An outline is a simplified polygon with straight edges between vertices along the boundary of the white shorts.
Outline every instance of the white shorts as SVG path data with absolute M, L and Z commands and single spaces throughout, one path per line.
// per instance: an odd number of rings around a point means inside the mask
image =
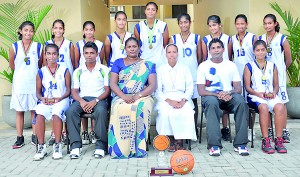
M 285 103 L 289 102 L 288 94 L 287 91 L 286 86 L 280 86 L 279 89 L 277 96 L 278 94 L 278 96 L 281 100 L 283 104 L 287 104 Z
M 25 111 L 34 110 L 35 107 L 37 103 L 37 99 L 36 94 L 14 94 L 13 92 L 11 99 L 10 105 L 10 109 L 15 109 L 17 111 Z
M 248 104 L 252 104 L 257 106 L 257 110 L 258 110 L 258 106 L 261 104 L 267 104 L 268 108 L 270 112 L 273 112 L 274 106 L 279 103 L 283 104 L 279 97 L 277 96 L 273 99 L 263 99 L 259 97 L 255 96 L 252 95 L 252 97 L 250 101 L 248 101 Z
M 57 115 L 64 123 L 66 120 L 65 112 L 68 108 L 69 106 L 69 99 L 65 99 L 61 101 L 57 103 L 56 103 L 53 105 L 46 105 L 42 103 L 38 104 L 35 108 L 36 114 L 44 116 L 47 121 L 52 120 L 52 116 L 55 115 Z
M 194 88 L 192 98 L 193 99 L 200 97 L 199 92 L 198 94 L 197 84 L 194 84 Z

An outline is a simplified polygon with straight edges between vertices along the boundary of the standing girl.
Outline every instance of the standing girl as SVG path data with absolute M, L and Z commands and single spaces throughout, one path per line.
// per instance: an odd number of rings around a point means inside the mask
M 130 37 L 132 37 L 132 33 L 126 32 L 125 29 L 127 21 L 127 17 L 126 13 L 122 11 L 118 11 L 115 15 L 116 30 L 114 33 L 110 34 L 107 36 L 104 44 L 105 52 L 105 57 L 107 64 L 107 65 L 110 69 L 112 67 L 115 60 L 121 58 L 125 58 L 127 55 L 125 49 L 125 41 Z
M 271 62 L 275 63 L 276 66 L 278 70 L 278 72 L 279 90 L 278 95 L 281 100 L 284 104 L 288 102 L 289 101 L 286 89 L 286 70 L 290 65 L 292 62 L 290 47 L 289 43 L 285 36 L 283 34 L 279 33 L 280 27 L 275 15 L 271 14 L 267 14 L 264 18 L 263 22 L 266 33 L 258 38 L 258 39 L 263 40 L 266 42 L 267 46 L 267 61 L 271 61 Z M 286 128 L 286 123 L 285 121 L 283 132 L 283 137 L 286 143 L 290 141 L 289 136 L 288 130 Z M 285 106 L 284 112 L 285 110 L 285 115 L 287 115 L 287 111 Z
M 191 19 L 189 14 L 183 13 L 177 17 L 179 27 L 181 32 L 178 34 L 173 35 L 170 39 L 170 43 L 171 43 L 175 44 L 178 48 L 178 62 L 188 66 L 189 69 L 192 75 L 194 86 L 194 88 L 192 98 L 192 102 L 193 100 L 195 115 L 194 113 L 195 128 L 197 131 L 198 110 L 197 97 L 198 99 L 199 95 L 197 88 L 197 73 L 198 65 L 201 63 L 202 59 L 201 44 L 200 39 L 200 35 L 196 34 L 190 32 Z
M 70 41 L 63 36 L 65 31 L 65 26 L 64 22 L 60 19 L 58 19 L 53 22 L 52 29 L 52 39 L 46 42 L 45 45 L 52 44 L 56 44 L 59 48 L 59 58 L 57 59 L 57 63 L 61 66 L 67 67 L 69 71 L 71 76 L 72 76 L 74 68 L 74 47 L 71 41 Z M 49 145 L 53 145 L 55 142 L 55 136 L 53 131 L 52 130 L 51 137 L 49 140 Z M 63 134 L 63 141 L 66 145 L 67 138 L 66 140 L 66 127 L 64 127 Z M 44 58 L 43 65 L 47 67 L 47 63 L 45 55 Z
M 12 97 L 10 105 L 10 108 L 16 110 L 16 122 L 17 136 L 17 140 L 13 146 L 13 149 L 19 148 L 24 145 L 23 129 L 24 123 L 24 112 L 30 110 L 32 119 L 34 118 L 34 108 L 37 102 L 36 93 L 36 82 L 35 78 L 38 70 L 42 64 L 41 53 L 42 55 L 42 44 L 32 41 L 32 38 L 34 34 L 34 24 L 29 21 L 25 21 L 20 25 L 18 33 L 20 40 L 14 43 L 10 49 L 9 54 L 9 66 L 14 72 L 12 90 Z M 32 143 L 36 143 L 35 127 L 32 125 L 33 132 L 32 137 Z
M 94 38 L 95 30 L 95 24 L 91 21 L 85 21 L 83 25 L 83 37 L 84 39 L 77 42 L 75 48 L 75 68 L 77 68 L 82 65 L 85 65 L 85 59 L 83 55 L 83 47 L 88 41 L 92 41 L 93 42 L 97 45 L 98 49 L 98 55 L 96 59 L 96 62 L 103 64 L 104 52 L 104 46 L 102 42 Z M 89 142 L 96 143 L 96 135 L 94 131 L 94 126 L 95 122 L 93 118 L 91 121 L 91 131 L 89 136 L 87 129 L 88 129 L 88 119 L 82 119 L 82 130 L 83 128 L 82 137 L 82 144 L 85 145 L 91 143 Z
M 140 47 L 141 58 L 152 62 L 156 64 L 157 68 L 162 64 L 166 62 L 164 58 L 164 48 L 167 44 L 168 43 L 169 35 L 168 28 L 166 23 L 159 20 L 155 19 L 156 13 L 157 15 L 158 8 L 157 4 L 154 2 L 148 2 L 146 5 L 145 14 L 147 19 L 136 24 L 134 31 L 134 34 L 138 40 L 140 40 Z
M 211 34 L 204 37 L 203 36 L 202 44 L 203 60 L 206 60 L 211 58 L 208 47 L 210 42 L 213 38 L 218 38 L 223 42 L 224 46 L 223 59 L 226 60 L 232 60 L 232 42 L 230 36 L 227 35 L 221 32 L 221 26 L 222 28 L 220 16 L 215 15 L 210 15 L 207 20 L 207 24 L 211 33 Z M 222 137 L 225 141 L 229 141 L 230 139 L 230 132 L 228 127 L 227 126 L 228 114 L 224 113 L 222 117 L 222 120 L 223 128 L 221 129 Z

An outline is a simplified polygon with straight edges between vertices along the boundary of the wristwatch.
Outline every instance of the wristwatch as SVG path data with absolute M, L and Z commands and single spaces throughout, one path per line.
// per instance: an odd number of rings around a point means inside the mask
M 95 100 L 97 104 L 99 101 L 99 99 L 97 98 Z

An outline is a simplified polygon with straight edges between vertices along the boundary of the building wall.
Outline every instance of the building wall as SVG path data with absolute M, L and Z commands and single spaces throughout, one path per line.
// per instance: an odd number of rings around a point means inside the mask
M 87 20 L 91 20 L 95 22 L 96 28 L 96 33 L 95 37 L 100 40 L 104 42 L 105 36 L 110 32 L 109 23 L 109 10 L 104 4 L 102 0 L 54 0 L 48 1 L 30 0 L 29 2 L 33 4 L 42 5 L 53 5 L 53 7 L 40 28 L 43 29 L 48 29 L 52 27 L 52 22 L 56 19 L 61 18 L 65 23 L 65 32 L 64 36 L 69 39 L 75 42 L 82 39 L 82 24 Z M 11 84 L 4 80 L 0 79 L 0 107 L 2 108 L 2 99 L 1 95 L 7 95 L 11 94 Z M 0 57 L 0 71 L 8 67 L 8 62 L 4 61 L 4 59 Z M 18 0 L 1 0 L 0 4 L 9 2 L 12 3 L 16 3 Z M 0 108 L 0 116 L 2 116 L 2 110 Z

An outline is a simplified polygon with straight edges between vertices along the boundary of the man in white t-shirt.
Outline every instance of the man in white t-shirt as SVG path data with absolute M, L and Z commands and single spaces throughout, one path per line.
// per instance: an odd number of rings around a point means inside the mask
M 224 51 L 224 45 L 220 39 L 216 38 L 209 43 L 209 51 L 211 55 L 211 58 L 200 64 L 198 68 L 197 75 L 198 92 L 202 97 L 202 103 L 207 121 L 206 128 L 209 153 L 212 156 L 219 156 L 222 146 L 221 141 L 220 122 L 220 118 L 223 114 L 223 110 L 227 110 L 234 113 L 234 117 L 236 126 L 236 135 L 233 144 L 235 152 L 236 150 L 239 154 L 244 156 L 249 154 L 248 150 L 246 146 L 248 141 L 247 132 L 248 134 L 248 107 L 241 94 L 242 89 L 241 84 L 241 80 L 236 65 L 232 62 L 228 60 L 223 60 L 222 56 Z
M 86 60 L 85 64 L 76 69 L 73 74 L 72 83 L 72 96 L 75 102 L 71 104 L 69 108 L 66 112 L 67 122 L 67 126 L 70 140 L 71 150 L 70 158 L 75 159 L 79 158 L 82 145 L 80 134 L 80 129 L 81 113 L 92 113 L 95 120 L 95 126 L 94 130 L 96 134 L 96 149 L 94 153 L 95 158 L 100 158 L 104 157 L 108 142 L 107 139 L 108 117 L 107 104 L 107 99 L 110 94 L 109 81 L 109 71 L 107 67 L 95 61 L 98 55 L 98 48 L 95 43 L 91 42 L 87 42 L 83 48 L 83 54 Z

